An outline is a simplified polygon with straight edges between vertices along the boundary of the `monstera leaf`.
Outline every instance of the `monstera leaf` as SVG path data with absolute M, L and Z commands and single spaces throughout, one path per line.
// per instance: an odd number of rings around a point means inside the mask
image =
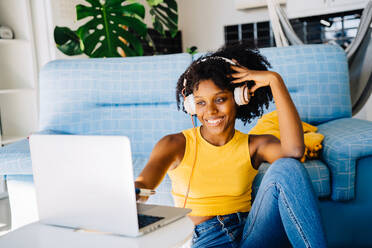
M 177 10 L 178 12 L 177 2 L 174 0 L 147 0 L 147 2 L 151 8 L 150 13 L 152 16 L 152 21 L 154 29 L 156 30 L 164 36 L 165 36 L 165 29 L 169 30 L 171 34 L 171 37 L 175 37 L 178 31 L 178 15 Z
M 78 55 L 83 53 L 84 46 L 80 39 L 75 32 L 65 27 L 59 27 L 57 26 L 54 31 L 54 35 L 55 41 L 57 45 L 57 48 L 65 54 L 68 55 Z
M 79 5 L 76 6 L 77 16 L 78 21 L 89 17 L 89 20 L 75 31 L 67 30 L 69 28 L 57 27 L 54 34 L 57 47 L 63 52 L 68 55 L 75 51 L 78 55 L 79 49 L 90 57 L 118 57 L 122 55 L 129 56 L 136 56 L 144 54 L 140 38 L 146 36 L 147 32 L 147 27 L 142 21 L 145 14 L 145 9 L 141 4 L 135 3 L 124 5 L 125 0 L 108 0 L 104 1 L 94 0 L 85 0 L 91 6 Z

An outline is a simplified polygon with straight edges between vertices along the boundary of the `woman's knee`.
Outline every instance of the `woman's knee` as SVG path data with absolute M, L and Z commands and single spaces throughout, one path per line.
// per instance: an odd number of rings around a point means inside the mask
M 293 158 L 281 158 L 279 159 L 278 159 L 273 163 L 271 165 L 272 168 L 278 168 L 280 167 L 282 169 L 302 169 L 303 167 L 302 163 L 298 160 Z
M 281 179 L 286 180 L 289 178 L 298 177 L 308 177 L 307 172 L 302 163 L 297 160 L 293 158 L 280 158 L 270 165 L 270 166 L 265 175 L 265 176 L 273 178 L 277 181 Z

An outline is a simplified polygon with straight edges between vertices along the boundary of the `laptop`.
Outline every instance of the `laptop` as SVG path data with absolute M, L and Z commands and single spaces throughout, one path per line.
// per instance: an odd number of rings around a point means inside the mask
M 81 229 L 86 229 L 134 237 L 142 235 L 181 218 L 191 211 L 190 209 L 136 203 L 136 199 L 130 143 L 129 138 L 122 136 L 93 136 L 71 135 L 55 135 L 35 134 L 30 136 L 30 149 L 40 222 L 52 225 Z

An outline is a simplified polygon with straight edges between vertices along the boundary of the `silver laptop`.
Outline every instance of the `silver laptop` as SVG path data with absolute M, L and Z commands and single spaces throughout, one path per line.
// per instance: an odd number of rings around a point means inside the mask
M 118 136 L 92 136 L 70 135 L 51 135 L 35 134 L 30 136 L 30 146 L 34 180 L 36 188 L 39 216 L 41 223 L 67 227 L 87 229 L 129 236 L 139 236 L 183 217 L 192 210 L 181 208 L 142 204 L 136 203 L 135 191 L 130 144 L 128 137 Z

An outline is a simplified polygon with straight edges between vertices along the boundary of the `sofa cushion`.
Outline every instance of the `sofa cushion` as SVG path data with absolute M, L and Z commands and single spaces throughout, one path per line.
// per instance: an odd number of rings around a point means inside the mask
M 347 59 L 344 50 L 337 46 L 331 45 L 308 45 L 304 46 L 295 46 L 276 48 L 264 48 L 260 50 L 272 65 L 272 69 L 281 75 L 287 87 L 296 106 L 302 121 L 312 124 L 318 124 L 335 119 L 346 117 L 351 117 L 351 106 L 348 69 Z
M 325 163 L 319 160 L 309 160 L 303 163 L 308 172 L 313 184 L 314 189 L 318 197 L 326 197 L 330 196 L 331 192 L 330 185 L 330 175 L 329 170 Z M 259 172 L 256 177 L 255 181 L 253 185 L 253 192 L 256 192 L 264 174 L 269 167 L 269 163 L 262 163 L 259 168 Z M 236 122 L 235 128 L 246 133 L 248 133 L 253 126 L 257 123 L 257 120 L 252 121 L 254 122 L 245 125 L 245 127 L 241 121 Z
M 355 183 L 356 161 L 361 158 L 372 155 L 372 122 L 353 118 L 344 118 L 325 123 L 318 126 L 318 131 L 325 136 L 323 143 L 323 149 L 321 154 L 322 160 L 326 162 L 330 169 L 332 180 L 332 194 L 331 196 L 333 200 L 341 201 L 353 199 L 355 194 Z
M 192 127 L 191 119 L 184 113 L 177 110 L 175 94 L 176 84 L 179 77 L 191 62 L 191 55 L 186 54 L 123 58 L 72 60 L 54 61 L 48 64 L 42 69 L 40 77 L 40 130 L 51 130 L 76 134 L 107 135 L 124 135 L 129 137 L 132 143 L 132 149 L 133 155 L 147 157 L 150 153 L 155 143 L 164 135 L 177 132 Z
M 167 134 L 176 133 L 192 127 L 191 119 L 185 113 L 177 110 L 176 102 L 169 104 L 154 104 L 147 106 L 137 105 L 129 106 L 121 106 L 117 104 L 106 106 L 87 108 L 79 114 L 76 113 L 72 115 L 65 113 L 59 116 L 65 120 L 69 120 L 69 123 L 59 124 L 57 120 L 53 125 L 49 125 L 48 128 L 52 127 L 54 132 L 70 134 L 93 135 L 123 135 L 130 138 L 132 151 L 133 156 L 137 156 L 148 157 L 157 141 Z
M 29 140 L 27 138 L 22 140 L 21 140 L 5 146 L 0 148 L 0 175 L 8 175 L 7 179 L 11 175 L 17 175 L 17 179 L 19 175 L 32 175 L 32 166 L 30 154 Z M 38 133 L 49 134 L 70 134 L 65 132 L 59 132 L 52 130 L 44 130 Z
M 330 179 L 328 167 L 324 163 L 319 160 L 311 160 L 304 163 L 303 164 L 307 171 L 309 175 L 316 195 L 320 198 L 328 197 L 331 193 L 330 186 Z M 253 183 L 252 192 L 253 196 L 255 196 L 257 192 L 264 175 L 269 167 L 270 167 L 270 163 L 262 163 L 259 168 L 259 171 Z

